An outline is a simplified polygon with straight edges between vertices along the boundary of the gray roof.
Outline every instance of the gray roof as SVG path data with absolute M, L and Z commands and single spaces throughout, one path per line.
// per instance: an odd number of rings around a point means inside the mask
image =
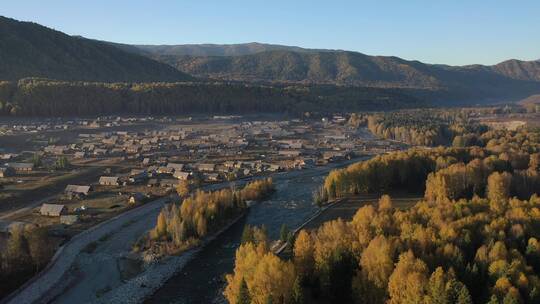
M 184 166 L 183 164 L 175 163 L 168 163 L 167 166 L 167 168 L 171 168 L 175 170 L 179 170 L 178 171 L 182 170 Z
M 175 179 L 164 179 L 160 181 L 160 185 L 165 186 L 175 186 L 179 184 L 179 181 Z
M 33 163 L 9 163 L 6 165 L 15 169 L 29 168 L 33 168 L 34 167 Z
M 42 205 L 40 209 L 40 213 L 44 215 L 60 215 L 65 208 L 65 205 L 53 204 L 48 204 L 46 203 Z
M 89 190 L 90 190 L 90 186 L 72 185 L 67 185 L 65 189 L 65 192 L 68 193 L 75 193 L 88 194 Z
M 200 164 L 197 166 L 199 170 L 203 170 L 212 171 L 215 169 L 215 164 Z
M 172 175 L 175 177 L 181 179 L 185 179 L 189 178 L 190 174 L 189 172 L 178 171 L 174 171 L 176 172 Z
M 106 176 L 101 176 L 99 180 L 99 183 L 117 183 L 119 178 L 118 177 Z
M 148 173 L 144 170 L 142 169 L 133 169 L 131 170 L 129 175 L 131 176 L 135 176 L 143 174 L 144 174 Z

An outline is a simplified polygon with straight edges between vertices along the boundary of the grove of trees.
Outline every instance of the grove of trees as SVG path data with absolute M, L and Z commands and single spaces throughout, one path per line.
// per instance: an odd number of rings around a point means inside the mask
M 9 232 L 5 246 L 3 244 L 0 253 L 0 297 L 6 295 L 42 269 L 48 262 L 54 253 L 55 248 L 47 235 L 46 229 L 37 227 L 27 226 L 23 227 L 19 226 L 14 226 Z
M 139 241 L 135 246 L 135 250 L 150 250 L 159 255 L 165 255 L 176 254 L 194 246 L 210 233 L 217 231 L 228 223 L 234 218 L 241 215 L 247 207 L 246 202 L 250 200 L 260 200 L 274 191 L 272 178 L 255 180 L 249 183 L 243 188 L 239 190 L 227 188 L 210 192 L 198 191 L 186 198 L 179 204 L 175 203 L 166 205 L 159 214 L 155 228 L 150 231 L 148 235 Z
M 320 192 L 317 197 L 332 199 L 354 194 L 369 193 L 385 193 L 389 191 L 402 190 L 419 193 L 425 192 L 426 198 L 434 200 L 438 197 L 451 199 L 470 198 L 474 195 L 484 196 L 488 176 L 494 172 L 508 172 L 510 180 L 510 194 L 526 200 L 532 193 L 540 193 L 540 178 L 538 169 L 540 165 L 540 133 L 524 130 L 520 131 L 488 131 L 478 135 L 485 146 L 476 146 L 461 148 L 447 148 L 441 147 L 430 149 L 415 148 L 404 151 L 377 156 L 369 160 L 353 164 L 343 169 L 334 170 L 327 176 Z
M 371 115 L 367 118 L 367 126 L 372 133 L 382 138 L 400 141 L 413 145 L 429 146 L 446 145 L 452 143 L 458 147 L 470 146 L 478 143 L 474 135 L 476 133 L 481 133 L 487 130 L 485 126 L 472 122 L 467 111 L 449 110 L 421 109 L 423 110 L 415 110 L 388 112 Z

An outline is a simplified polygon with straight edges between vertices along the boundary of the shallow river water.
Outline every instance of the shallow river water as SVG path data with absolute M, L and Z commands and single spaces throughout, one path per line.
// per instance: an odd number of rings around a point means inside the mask
M 181 272 L 172 278 L 160 289 L 145 302 L 148 303 L 227 303 L 221 294 L 224 286 L 224 274 L 232 272 L 234 265 L 234 258 L 235 252 L 240 243 L 241 235 L 245 224 L 266 226 L 270 239 L 277 239 L 282 224 L 286 224 L 290 229 L 296 228 L 317 211 L 317 207 L 312 202 L 312 193 L 322 182 L 327 173 L 335 167 L 343 167 L 353 161 L 311 169 L 280 174 L 274 177 L 274 182 L 277 192 L 268 200 L 254 205 L 247 216 L 209 244 L 183 268 Z

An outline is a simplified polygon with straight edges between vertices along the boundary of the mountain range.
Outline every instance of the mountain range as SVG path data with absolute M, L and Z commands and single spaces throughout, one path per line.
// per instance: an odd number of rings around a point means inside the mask
M 203 79 L 263 83 L 298 84 L 319 84 L 346 86 L 410 89 L 437 91 L 436 98 L 454 102 L 458 100 L 493 101 L 519 99 L 540 92 L 540 61 L 508 60 L 492 66 L 481 65 L 453 66 L 437 64 L 428 64 L 417 61 L 411 61 L 391 56 L 371 56 L 352 51 L 311 49 L 290 46 L 256 43 L 225 45 L 208 44 L 198 45 L 115 45 L 121 49 L 151 58 L 174 67 L 183 72 Z
M 519 91 L 528 92 L 537 90 L 540 80 L 540 61 L 530 61 L 509 60 L 492 66 L 479 65 L 455 66 L 428 64 L 417 61 L 410 61 L 390 56 L 371 56 L 356 52 L 337 50 L 321 50 L 256 43 L 231 45 L 174 45 L 164 46 L 132 45 L 131 50 L 174 67 L 183 72 L 197 77 L 238 81 L 319 84 L 426 89 L 444 89 L 472 93 L 479 90 L 482 94 L 490 92 L 507 96 Z
M 0 16 L 0 80 L 16 80 L 29 77 L 37 77 L 68 81 L 119 82 L 183 82 L 187 81 L 208 82 L 240 82 L 258 85 L 285 86 L 332 86 L 352 88 L 357 91 L 366 88 L 397 89 L 432 102 L 452 104 L 467 102 L 490 102 L 504 100 L 517 100 L 540 92 L 540 61 L 528 61 L 510 60 L 491 66 L 481 65 L 457 66 L 430 64 L 388 56 L 372 56 L 353 51 L 313 49 L 273 44 L 253 43 L 224 45 L 210 44 L 168 45 L 132 45 L 101 41 L 68 35 L 32 22 L 23 22 Z
M 287 51 L 302 52 L 325 51 L 329 51 L 331 50 L 315 49 L 309 49 L 293 46 L 260 43 L 256 42 L 250 42 L 252 43 L 234 44 L 194 44 L 172 45 L 137 45 L 115 44 L 119 47 L 123 47 L 128 51 L 134 51 L 149 56 L 237 56 L 248 55 L 270 51 Z

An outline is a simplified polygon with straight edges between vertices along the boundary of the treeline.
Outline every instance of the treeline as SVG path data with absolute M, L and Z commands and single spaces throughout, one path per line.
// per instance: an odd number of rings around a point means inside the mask
M 165 206 L 158 215 L 156 227 L 151 230 L 147 237 L 138 242 L 135 249 L 141 251 L 150 250 L 159 255 L 165 255 L 176 254 L 193 246 L 210 233 L 217 231 L 224 226 L 232 219 L 242 214 L 247 207 L 246 202 L 250 200 L 261 200 L 275 190 L 271 178 L 254 181 L 248 184 L 242 190 L 224 189 L 210 192 L 198 191 L 191 196 L 186 198 L 179 204 L 170 204 Z
M 224 293 L 229 303 L 452 303 L 460 304 L 479 303 L 499 304 L 520 303 L 540 303 L 540 198 L 534 194 L 529 200 L 512 199 L 504 195 L 490 195 L 489 198 L 441 202 L 421 201 L 406 212 L 393 208 L 391 198 L 384 195 L 376 206 L 368 205 L 360 208 L 350 223 L 340 219 L 328 222 L 312 232 L 302 230 L 295 239 L 293 261 L 282 260 L 268 251 L 267 246 L 256 241 L 244 244 L 236 251 L 236 262 L 233 274 L 227 275 L 227 286 Z M 504 193 L 497 183 L 490 184 L 488 193 Z
M 488 183 L 498 183 L 504 187 L 504 192 L 523 199 L 535 193 L 540 193 L 540 176 L 538 166 L 539 154 L 534 154 L 530 156 L 530 167 L 524 166 L 513 167 L 509 161 L 499 157 L 493 156 L 482 159 L 477 158 L 467 164 L 463 163 L 457 163 L 436 172 L 430 173 L 426 182 L 425 198 L 438 201 L 447 199 L 456 200 L 462 198 L 470 198 L 474 196 L 485 196 Z
M 415 149 L 407 151 L 381 155 L 375 157 L 369 160 L 353 164 L 343 169 L 332 170 L 326 178 L 324 182 L 322 190 L 326 198 L 331 199 L 339 198 L 350 194 L 371 193 L 382 193 L 390 190 L 407 189 L 413 192 L 419 192 L 423 191 L 423 183 L 429 173 L 435 170 L 436 166 L 436 162 L 430 151 Z
M 528 198 L 531 194 L 540 192 L 539 181 L 540 133 L 526 130 L 516 131 L 508 131 L 500 130 L 486 132 L 476 136 L 485 143 L 485 147 L 476 146 L 464 148 L 411 149 L 404 151 L 381 155 L 369 160 L 353 164 L 344 169 L 334 170 L 330 172 L 316 198 L 333 199 L 349 195 L 372 193 L 383 193 L 393 190 L 405 190 L 415 193 L 425 193 L 428 198 L 434 199 L 438 197 L 453 199 L 470 198 L 474 195 L 484 196 L 488 176 L 494 172 L 508 172 L 511 177 L 511 183 L 510 194 L 522 198 Z
M 326 111 L 330 108 L 334 111 L 349 109 L 366 110 L 411 107 L 424 105 L 420 100 L 407 92 L 397 89 L 388 89 L 307 85 L 279 86 L 218 82 L 142 83 L 117 83 L 71 82 L 30 78 L 14 82 L 0 82 L 0 115 L 29 116 L 77 116 L 127 113 L 132 114 L 146 114 L 161 115 L 203 113 L 232 113 L 285 112 Z
M 382 138 L 400 141 L 413 145 L 431 146 L 446 145 L 453 143 L 455 137 L 463 135 L 455 146 L 466 146 L 477 145 L 477 142 L 468 137 L 470 134 L 486 132 L 488 127 L 471 122 L 467 111 L 426 109 L 424 110 L 416 110 L 382 113 L 369 116 L 367 120 L 367 126 L 372 133 Z
M 425 198 L 432 200 L 442 200 L 447 199 L 456 200 L 462 198 L 469 198 L 486 195 L 486 187 L 490 181 L 499 183 L 505 186 L 505 191 L 510 195 L 526 200 L 531 194 L 540 193 L 540 133 L 524 130 L 517 132 L 499 130 L 486 132 L 478 136 L 479 140 L 485 143 L 485 148 L 474 147 L 467 149 L 471 162 L 464 162 L 454 158 L 448 159 L 438 159 L 438 170 L 429 174 L 426 184 Z
M 47 231 L 43 228 L 37 228 L 28 226 L 24 227 L 15 226 L 9 232 L 6 243 L 1 245 L 0 256 L 0 298 L 8 294 L 42 269 L 48 262 L 54 253 L 55 249 L 47 235 Z

